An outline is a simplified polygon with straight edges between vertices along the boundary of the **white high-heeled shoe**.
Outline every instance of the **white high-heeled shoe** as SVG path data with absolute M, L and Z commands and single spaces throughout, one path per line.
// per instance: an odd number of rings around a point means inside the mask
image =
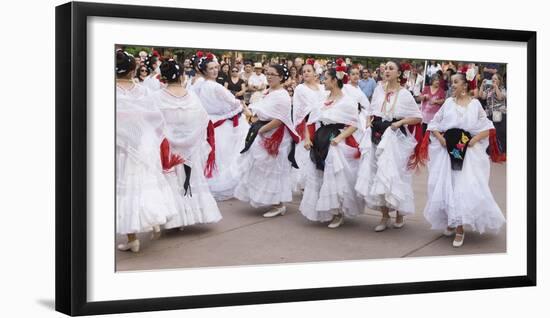
M 400 223 L 394 222 L 393 224 L 393 228 L 398 229 L 402 228 L 405 224 L 405 221 L 404 216 L 401 216 L 402 221 Z M 397 218 L 396 219 L 397 221 Z
M 391 218 L 387 217 L 389 218 L 382 218 L 381 222 L 374 228 L 375 232 L 381 232 L 387 229 L 391 224 Z
M 140 246 L 140 244 L 139 239 L 135 239 L 137 240 L 134 240 L 125 244 L 120 244 L 117 246 L 119 250 L 123 251 L 127 251 L 130 250 L 135 253 L 139 252 Z
M 267 212 L 263 214 L 263 217 L 269 218 L 274 217 L 279 215 L 283 216 L 286 212 L 286 207 L 284 206 L 280 207 L 274 207 L 270 210 Z
M 465 232 L 461 233 L 456 233 L 455 235 L 455 239 L 453 241 L 453 247 L 457 248 L 462 246 L 464 242 Z M 459 238 L 459 241 L 457 241 L 457 238 Z
M 337 228 L 343 224 L 344 222 L 344 215 L 342 214 L 338 214 L 334 216 L 331 222 L 328 226 L 328 228 Z

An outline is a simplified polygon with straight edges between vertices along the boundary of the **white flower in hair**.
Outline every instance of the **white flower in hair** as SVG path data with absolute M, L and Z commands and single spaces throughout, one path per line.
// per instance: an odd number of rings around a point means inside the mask
M 466 73 L 466 78 L 468 81 L 472 81 L 475 77 L 476 73 L 474 68 L 469 68 Z

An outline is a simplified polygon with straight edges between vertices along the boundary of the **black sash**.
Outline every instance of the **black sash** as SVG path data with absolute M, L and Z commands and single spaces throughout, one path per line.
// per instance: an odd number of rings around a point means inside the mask
M 190 186 L 191 168 L 190 166 L 183 164 L 184 169 L 186 176 L 183 187 L 184 189 L 184 196 L 186 196 L 188 191 L 189 191 L 189 196 L 192 196 L 192 194 Z
M 374 118 L 372 122 L 371 131 L 371 142 L 376 145 L 378 145 L 381 140 L 382 136 L 387 128 L 391 126 L 392 123 L 399 121 L 400 120 L 394 119 L 391 121 L 385 121 L 380 117 L 374 116 Z M 403 125 L 399 128 L 403 134 L 406 135 L 406 129 Z
M 446 146 L 450 157 L 452 170 L 462 170 L 463 162 L 465 157 L 469 142 L 472 138 L 470 133 L 464 130 L 456 128 L 447 130 L 444 134 L 444 137 L 446 142 Z
M 256 138 L 258 134 L 259 129 L 265 125 L 269 123 L 269 121 L 261 121 L 259 120 L 253 123 L 252 123 L 246 136 L 245 141 L 245 147 L 239 152 L 242 154 L 248 151 L 251 146 Z
M 310 158 L 316 166 L 316 169 L 324 171 L 325 166 L 325 162 L 328 152 L 331 140 L 336 137 L 340 134 L 340 130 L 346 126 L 343 124 L 333 124 L 323 125 L 322 123 L 320 128 L 316 130 L 313 141 L 313 145 L 310 151 Z

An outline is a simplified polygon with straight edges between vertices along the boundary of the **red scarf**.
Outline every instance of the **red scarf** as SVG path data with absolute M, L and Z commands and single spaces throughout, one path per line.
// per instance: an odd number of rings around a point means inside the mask
M 277 156 L 279 152 L 279 147 L 281 143 L 284 136 L 285 130 L 286 130 L 290 133 L 292 138 L 294 142 L 299 143 L 300 137 L 296 135 L 287 127 L 283 124 L 277 128 L 273 134 L 269 137 L 264 138 L 263 143 L 262 143 L 264 147 L 269 154 L 273 156 Z
M 171 154 L 170 151 L 170 146 L 169 141 L 165 138 L 161 141 L 160 148 L 160 153 L 162 169 L 166 171 L 179 164 L 183 164 L 184 163 L 184 159 L 180 156 L 177 154 Z
M 204 171 L 204 175 L 208 178 L 212 177 L 213 170 L 215 169 L 215 137 L 214 124 L 210 120 L 207 127 L 207 141 L 209 144 L 211 148 Z

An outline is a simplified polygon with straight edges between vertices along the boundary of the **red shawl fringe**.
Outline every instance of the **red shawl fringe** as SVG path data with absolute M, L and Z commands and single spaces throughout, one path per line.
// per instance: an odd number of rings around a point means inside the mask
M 415 125 L 409 125 L 408 128 L 412 134 L 414 129 L 414 136 L 417 142 L 414 152 L 411 156 L 408 163 L 408 168 L 409 170 L 413 170 L 417 168 L 421 162 L 420 152 L 425 136 L 423 136 L 422 126 L 421 123 L 419 123 Z
M 209 144 L 211 148 L 204 171 L 204 175 L 208 178 L 212 178 L 212 174 L 214 169 L 215 169 L 215 133 L 214 129 L 215 127 L 211 120 L 209 122 L 207 128 L 207 141 Z M 218 126 L 221 125 L 220 123 Z
M 271 136 L 264 139 L 263 141 L 263 145 L 266 150 L 270 155 L 277 156 L 279 151 L 279 147 L 282 141 L 286 127 L 284 124 L 280 126 L 276 129 L 276 130 Z
M 161 142 L 160 146 L 160 150 L 161 164 L 164 171 L 169 170 L 175 166 L 179 164 L 183 164 L 184 163 L 184 159 L 180 156 L 176 154 L 171 154 L 170 151 L 170 146 L 169 142 L 165 137 Z
M 501 153 L 499 149 L 496 135 L 496 131 L 494 128 L 489 130 L 489 142 L 490 146 L 489 147 L 491 160 L 496 163 L 505 162 L 506 160 L 506 154 Z

